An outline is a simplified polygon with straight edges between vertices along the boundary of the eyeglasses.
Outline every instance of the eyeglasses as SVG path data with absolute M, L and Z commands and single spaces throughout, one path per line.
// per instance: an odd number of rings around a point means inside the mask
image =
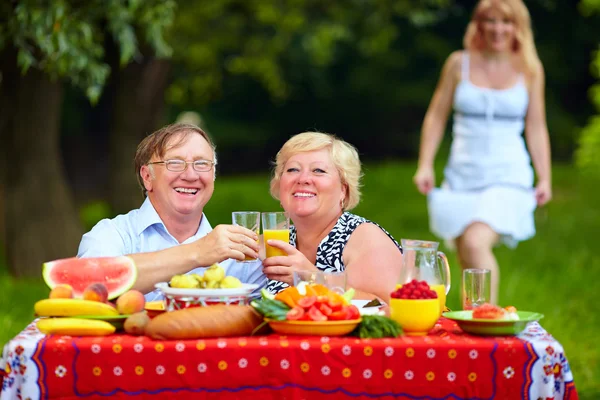
M 212 161 L 206 160 L 188 161 L 180 160 L 174 159 L 176 160 L 168 160 L 152 162 L 149 162 L 148 165 L 155 164 L 164 164 L 167 170 L 174 172 L 182 172 L 186 170 L 188 164 L 192 164 L 194 170 L 198 172 L 206 172 L 211 170 L 216 163 Z

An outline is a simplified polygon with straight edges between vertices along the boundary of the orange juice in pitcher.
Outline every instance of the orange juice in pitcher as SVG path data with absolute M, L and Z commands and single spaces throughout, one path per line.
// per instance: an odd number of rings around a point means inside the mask
M 436 292 L 438 296 L 440 307 L 440 315 L 445 310 L 446 296 L 450 288 L 450 271 L 448 262 L 444 253 L 437 250 L 439 243 L 426 241 L 402 239 L 403 259 L 400 276 L 397 284 L 397 288 L 415 279 L 419 281 L 426 281 L 432 290 Z

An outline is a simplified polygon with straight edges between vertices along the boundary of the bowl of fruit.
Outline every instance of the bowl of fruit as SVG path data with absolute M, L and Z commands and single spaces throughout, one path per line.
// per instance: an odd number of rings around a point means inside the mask
M 219 264 L 215 264 L 205 269 L 204 275 L 194 274 L 174 275 L 169 282 L 159 282 L 154 286 L 161 291 L 165 298 L 165 311 L 172 311 L 192 307 L 207 306 L 215 304 L 242 305 L 247 305 L 250 301 L 250 296 L 253 291 L 259 287 L 255 284 L 243 284 L 238 278 L 231 276 L 227 276 L 225 271 Z
M 440 310 L 439 299 L 436 292 L 430 288 L 427 282 L 414 280 L 399 288 L 390 294 L 390 313 L 391 319 L 395 320 L 402 328 L 405 334 L 411 336 L 419 336 L 426 335 L 434 326 L 440 315 Z

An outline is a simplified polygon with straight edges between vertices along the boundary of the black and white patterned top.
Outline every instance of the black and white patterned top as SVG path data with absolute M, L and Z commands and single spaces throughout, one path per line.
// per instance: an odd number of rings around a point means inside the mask
M 316 267 L 320 270 L 326 272 L 341 272 L 345 270 L 345 266 L 342 257 L 344 249 L 351 235 L 358 226 L 364 223 L 372 223 L 379 227 L 394 243 L 402 252 L 400 244 L 382 227 L 376 223 L 354 214 L 345 211 L 340 217 L 336 224 L 326 237 L 320 243 L 317 249 L 316 262 Z M 267 289 L 272 293 L 276 293 L 289 286 L 286 283 L 269 279 L 267 285 Z M 290 244 L 296 247 L 296 230 L 294 225 L 290 226 Z

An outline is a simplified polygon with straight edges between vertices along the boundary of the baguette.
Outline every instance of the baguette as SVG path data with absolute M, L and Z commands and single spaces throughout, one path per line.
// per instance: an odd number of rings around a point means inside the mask
M 251 306 L 241 305 L 223 305 L 219 304 L 203 307 L 194 307 L 161 314 L 153 318 L 148 324 L 144 334 L 154 339 L 190 339 L 214 337 L 243 336 L 248 336 L 263 322 L 263 318 Z

